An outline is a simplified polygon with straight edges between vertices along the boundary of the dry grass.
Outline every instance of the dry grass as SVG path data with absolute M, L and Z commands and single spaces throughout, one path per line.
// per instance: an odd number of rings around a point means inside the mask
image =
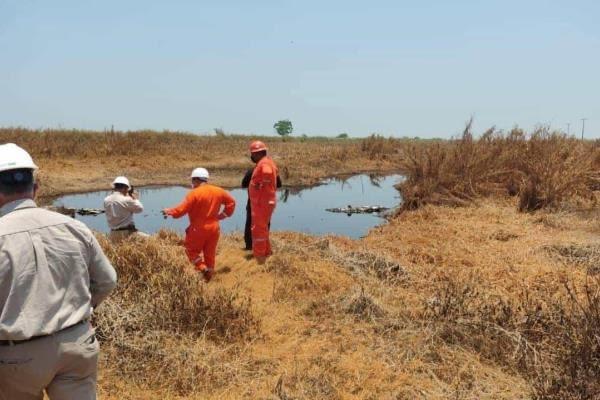
M 120 271 L 120 290 L 102 309 L 97 322 L 104 341 L 101 390 L 107 399 L 315 399 L 591 399 L 595 396 L 600 368 L 597 335 L 600 298 L 598 278 L 588 275 L 598 260 L 600 218 L 586 210 L 521 214 L 508 201 L 486 200 L 477 205 L 458 208 L 429 206 L 398 216 L 359 241 L 338 237 L 317 238 L 295 233 L 276 233 L 274 243 L 275 254 L 264 267 L 256 264 L 240 248 L 243 240 L 237 235 L 222 237 L 219 249 L 217 273 L 209 285 L 202 284 L 189 270 L 177 236 L 166 231 L 144 243 L 130 241 L 113 247 L 102 242 Z
M 248 158 L 247 146 L 255 137 L 222 134 L 213 136 L 174 132 L 137 131 L 133 132 L 108 132 L 45 130 L 41 131 L 15 128 L 0 128 L 0 143 L 9 142 L 17 143 L 29 151 L 41 168 L 40 179 L 42 186 L 41 196 L 45 196 L 107 188 L 115 175 L 128 175 L 137 186 L 152 184 L 187 184 L 190 171 L 199 165 L 209 169 L 216 183 L 228 187 L 239 186 L 245 170 L 253 165 Z M 371 171 L 392 172 L 398 170 L 400 148 L 407 146 L 406 141 L 373 136 L 366 139 L 293 138 L 263 137 L 280 168 L 284 184 L 293 186 L 313 184 L 323 178 Z
M 275 255 L 262 267 L 245 256 L 240 235 L 224 236 L 220 241 L 216 277 L 206 286 L 190 269 L 177 235 L 164 231 L 146 241 L 126 241 L 115 246 L 100 240 L 119 272 L 119 289 L 98 311 L 96 322 L 103 346 L 100 391 L 105 399 L 390 399 L 592 399 L 599 397 L 600 355 L 600 276 L 600 214 L 597 204 L 585 197 L 599 188 L 600 144 L 577 141 L 542 129 L 529 136 L 516 129 L 505 135 L 491 131 L 474 141 L 468 128 L 461 139 L 447 143 L 425 143 L 408 152 L 406 143 L 374 136 L 362 141 L 340 140 L 272 140 L 272 148 L 289 180 L 307 183 L 316 176 L 400 166 L 408 170 L 408 180 L 400 186 L 410 211 L 399 214 L 361 240 L 282 233 L 274 234 Z M 143 182 L 163 184 L 200 161 L 224 176 L 235 177 L 246 166 L 245 149 L 247 138 L 233 136 L 203 137 L 168 133 L 62 133 L 3 130 L 0 137 L 31 147 L 43 168 L 44 180 L 57 183 L 57 193 L 94 185 L 82 181 L 102 182 L 122 170 Z M 86 178 L 80 170 L 86 163 L 94 169 Z M 536 214 L 518 212 L 517 202 L 522 210 L 537 210 Z
M 107 255 L 117 270 L 119 277 L 119 288 L 100 308 L 95 321 L 98 327 L 98 336 L 102 341 L 115 376 L 134 380 L 152 389 L 166 388 L 181 394 L 192 393 L 200 388 L 210 386 L 217 382 L 225 383 L 235 374 L 222 363 L 229 357 L 236 358 L 249 338 L 257 335 L 259 331 L 258 321 L 251 311 L 250 298 L 243 298 L 235 291 L 220 289 L 209 293 L 189 264 L 178 243 L 180 239 L 172 233 L 161 231 L 157 236 L 147 240 L 128 240 L 114 246 L 101 237 L 101 242 Z
M 415 212 L 403 214 L 367 238 L 367 245 L 402 261 L 411 277 L 411 287 L 396 294 L 397 298 L 407 297 L 413 311 L 412 319 L 420 324 L 423 333 L 436 351 L 467 352 L 529 382 L 528 394 L 535 399 L 596 399 L 600 390 L 594 377 L 600 374 L 600 343 L 596 334 L 600 328 L 599 309 L 600 281 L 588 273 L 598 261 L 597 252 L 600 245 L 596 229 L 600 219 L 596 218 L 592 223 L 578 212 L 554 214 L 544 211 L 538 216 L 518 214 L 509 204 L 488 201 L 476 206 L 457 208 L 427 206 Z M 549 215 L 561 221 L 551 226 L 539 223 L 540 217 Z M 478 398 L 470 391 L 465 391 L 460 398 Z
M 600 183 L 600 148 L 597 142 L 584 142 L 557 132 L 552 132 L 543 127 L 528 135 L 516 128 L 506 134 L 489 129 L 480 139 L 474 139 L 471 132 L 471 121 L 467 125 L 460 139 L 432 145 L 410 148 L 402 159 L 402 170 L 406 172 L 407 178 L 399 187 L 404 199 L 403 209 L 415 209 L 427 204 L 452 205 L 465 205 L 477 198 L 489 196 L 518 196 L 518 208 L 522 211 L 531 211 L 550 206 L 556 206 L 574 197 L 596 200 L 592 193 Z

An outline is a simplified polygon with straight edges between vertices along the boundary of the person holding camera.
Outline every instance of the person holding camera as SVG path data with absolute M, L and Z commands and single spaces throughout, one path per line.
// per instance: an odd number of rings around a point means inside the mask
M 117 242 L 133 235 L 140 237 L 147 237 L 148 235 L 137 230 L 134 223 L 133 214 L 141 213 L 144 209 L 138 195 L 130 184 L 128 179 L 124 176 L 117 176 L 112 184 L 113 188 L 112 193 L 104 199 L 104 207 L 110 231 L 109 237 L 111 241 Z

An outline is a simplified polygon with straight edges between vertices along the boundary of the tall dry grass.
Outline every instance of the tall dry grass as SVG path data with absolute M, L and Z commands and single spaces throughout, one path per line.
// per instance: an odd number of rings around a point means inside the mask
M 130 239 L 114 245 L 101 236 L 100 241 L 105 252 L 117 270 L 119 283 L 115 293 L 99 308 L 95 318 L 98 335 L 107 358 L 111 376 L 134 381 L 138 384 L 154 389 L 170 389 L 182 395 L 211 388 L 220 383 L 224 384 L 241 372 L 239 366 L 232 368 L 227 363 L 235 364 L 251 336 L 256 336 L 259 331 L 258 319 L 252 314 L 250 299 L 230 290 L 219 290 L 208 292 L 200 277 L 191 269 L 179 243 L 181 239 L 176 234 L 162 230 L 156 236 L 146 240 Z
M 316 158 L 331 158 L 331 150 L 334 149 L 334 156 L 340 156 L 344 161 L 352 157 L 387 157 L 398 153 L 401 146 L 408 141 L 373 135 L 365 139 L 348 139 L 342 140 L 324 137 L 306 138 L 289 138 L 217 134 L 219 135 L 200 135 L 183 132 L 164 131 L 160 132 L 146 130 L 140 131 L 105 131 L 63 130 L 54 129 L 36 130 L 21 128 L 0 128 L 0 142 L 13 142 L 26 148 L 34 157 L 47 158 L 56 157 L 79 158 L 102 158 L 120 156 L 136 157 L 141 156 L 148 157 L 167 154 L 200 157 L 204 155 L 217 156 L 229 156 L 233 155 L 246 156 L 250 140 L 260 139 L 267 142 L 273 153 L 281 157 L 291 156 L 295 161 Z
M 555 206 L 572 197 L 592 197 L 592 191 L 597 189 L 600 179 L 600 147 L 595 142 L 583 142 L 559 132 L 554 132 L 545 127 L 540 127 L 530 134 L 516 128 L 505 134 L 491 129 L 487 131 L 478 139 L 474 138 L 471 131 L 472 120 L 467 125 L 460 139 L 428 146 L 411 147 L 401 159 L 401 169 L 406 172 L 407 178 L 399 187 L 404 199 L 403 209 L 415 209 L 427 204 L 464 205 L 479 197 L 498 195 L 518 196 L 518 206 L 521 211 L 531 211 L 550 206 Z
M 496 366 L 513 376 L 521 376 L 528 384 L 528 398 L 543 400 L 570 399 L 596 399 L 600 393 L 597 377 L 600 373 L 600 276 L 599 214 L 597 210 L 564 209 L 559 212 L 549 209 L 533 214 L 522 214 L 506 200 L 486 199 L 467 207 L 440 207 L 428 205 L 412 212 L 405 212 L 392 219 L 390 224 L 368 238 L 368 245 L 375 250 L 392 255 L 404 265 L 410 276 L 405 302 L 414 313 L 409 319 L 415 323 L 433 352 L 437 354 L 464 352 L 475 355 L 483 364 Z M 435 358 L 442 369 L 446 358 L 442 355 Z M 447 381 L 459 381 L 444 370 Z M 419 304 L 410 303 L 416 296 L 420 297 Z M 477 376 L 471 380 L 475 385 L 482 376 Z M 464 395 L 459 398 L 479 398 Z
M 217 184 L 230 187 L 239 185 L 245 170 L 252 166 L 248 153 L 248 146 L 251 140 L 260 139 L 266 141 L 270 154 L 277 162 L 285 185 L 296 186 L 311 185 L 326 177 L 367 172 L 397 172 L 400 149 L 406 146 L 409 141 L 376 137 L 364 139 L 304 138 L 292 138 L 266 137 L 219 134 L 215 135 L 199 135 L 181 132 L 133 131 L 129 132 L 65 130 L 33 130 L 17 128 L 0 128 L 0 143 L 13 142 L 27 149 L 40 166 L 41 196 L 52 196 L 72 192 L 103 189 L 116 175 L 126 175 L 138 185 L 159 184 L 185 184 L 190 170 L 199 166 L 209 168 Z
M 432 278 L 433 296 L 426 300 L 423 320 L 435 327 L 434 339 L 450 345 L 468 349 L 482 357 L 510 368 L 525 376 L 530 382 L 533 398 L 543 400 L 576 399 L 596 399 L 600 394 L 600 384 L 597 378 L 600 374 L 600 278 L 592 276 L 583 281 L 573 281 L 563 275 L 558 281 L 543 281 L 532 287 L 521 286 L 510 296 L 502 296 L 486 288 L 485 277 L 467 273 L 463 270 L 437 274 Z

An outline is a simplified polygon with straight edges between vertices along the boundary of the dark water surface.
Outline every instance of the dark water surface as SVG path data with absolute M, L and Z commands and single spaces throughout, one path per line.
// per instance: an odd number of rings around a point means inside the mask
M 319 235 L 332 233 L 357 238 L 365 235 L 369 229 L 383 223 L 383 219 L 371 214 L 354 214 L 350 216 L 342 213 L 325 212 L 326 208 L 375 205 L 390 207 L 396 207 L 401 201 L 398 191 L 392 186 L 402 179 L 400 175 L 372 178 L 367 175 L 356 175 L 344 181 L 332 179 L 324 181 L 322 185 L 299 190 L 283 188 L 279 190 L 279 197 L 272 221 L 272 230 L 296 231 Z M 176 206 L 190 189 L 178 186 L 138 188 L 141 200 L 145 209 L 143 213 L 135 215 L 135 223 L 139 230 L 152 234 L 162 228 L 167 228 L 182 232 L 188 224 L 187 216 L 177 220 L 171 218 L 164 220 L 160 212 L 163 208 Z M 108 190 L 88 193 L 64 196 L 55 200 L 54 205 L 62 205 L 73 208 L 103 208 L 103 199 L 109 194 Z M 247 191 L 243 189 L 234 189 L 230 191 L 237 201 L 236 210 L 233 216 L 221 222 L 221 232 L 243 231 L 245 222 Z M 97 216 L 76 216 L 94 230 L 108 232 L 108 227 L 105 215 L 101 214 Z

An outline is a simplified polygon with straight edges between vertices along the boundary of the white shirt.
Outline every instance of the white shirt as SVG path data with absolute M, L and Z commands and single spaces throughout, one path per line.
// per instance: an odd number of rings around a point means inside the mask
M 0 340 L 21 340 L 57 332 L 90 317 L 92 308 L 98 306 L 116 286 L 116 273 L 91 231 L 81 222 L 67 216 L 37 207 L 33 200 L 21 199 L 7 204 L 0 209 Z
M 134 224 L 133 217 L 133 213 L 141 213 L 144 209 L 142 203 L 138 200 L 134 199 L 130 196 L 126 196 L 119 192 L 115 191 L 104 199 L 104 207 L 109 227 L 114 230 L 115 229 L 123 228 Z

